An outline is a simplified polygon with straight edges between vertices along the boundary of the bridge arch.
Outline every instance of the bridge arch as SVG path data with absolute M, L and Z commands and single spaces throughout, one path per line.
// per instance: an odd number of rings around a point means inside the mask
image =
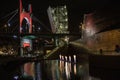
M 22 24 L 23 20 L 25 19 L 27 22 L 29 26 L 29 29 L 28 33 L 32 33 L 32 15 L 31 17 L 32 11 L 32 6 L 30 4 L 28 8 L 29 11 L 28 12 L 23 9 L 22 5 L 22 1 L 20 0 L 20 33 L 23 33 Z
M 21 29 L 22 33 L 29 33 L 30 24 L 29 20 L 25 17 L 24 19 L 23 17 Z

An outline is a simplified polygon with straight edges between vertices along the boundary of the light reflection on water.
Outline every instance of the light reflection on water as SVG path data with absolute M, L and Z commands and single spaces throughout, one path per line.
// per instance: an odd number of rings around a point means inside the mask
M 71 56 L 66 57 L 68 56 L 66 56 L 62 57 L 64 56 L 60 56 L 60 60 L 48 60 L 40 62 L 38 62 L 26 63 L 29 64 L 30 65 L 26 67 L 26 64 L 24 66 L 25 70 L 24 68 L 25 71 L 24 72 L 26 71 L 27 75 L 34 77 L 33 78 L 33 80 L 94 80 L 90 78 L 88 71 L 89 69 L 88 70 L 88 65 L 87 63 L 83 64 L 79 64 L 77 63 L 76 65 L 76 57 L 74 54 L 73 59 L 73 63 L 71 57 Z
M 24 64 L 24 72 L 23 72 L 25 76 L 30 76 L 34 77 L 35 76 L 34 63 L 29 63 L 31 62 Z

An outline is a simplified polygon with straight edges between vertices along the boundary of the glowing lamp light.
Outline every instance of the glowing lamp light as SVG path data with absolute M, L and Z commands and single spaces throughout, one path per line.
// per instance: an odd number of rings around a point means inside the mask
M 64 56 L 60 56 L 62 57 L 62 60 L 64 60 Z
M 74 59 L 75 64 L 76 62 L 76 55 L 73 55 Z
M 17 38 L 16 34 L 15 36 L 14 34 L 13 38 Z
M 87 36 L 93 36 L 95 33 L 93 29 L 89 28 L 86 29 Z
M 38 31 L 39 30 L 42 28 L 38 27 Z
M 67 61 L 67 56 L 65 56 L 65 60 Z
M 71 56 L 69 56 L 69 61 L 71 61 Z
M 62 57 L 60 54 L 59 56 L 60 60 Z
M 9 22 L 8 24 L 9 28 L 11 25 Z
M 4 27 L 6 28 L 7 26 L 5 23 Z
M 19 77 L 18 76 L 14 76 L 14 79 L 17 80 L 18 80 Z

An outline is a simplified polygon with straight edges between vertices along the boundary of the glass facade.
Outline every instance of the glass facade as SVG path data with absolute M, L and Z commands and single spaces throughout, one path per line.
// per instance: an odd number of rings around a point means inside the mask
M 50 21 L 52 25 L 51 24 L 52 28 L 54 25 L 55 29 L 54 27 L 55 31 L 55 33 L 69 33 L 68 30 L 68 15 L 66 6 L 61 6 L 53 8 L 49 7 L 49 12 L 48 13 Z M 51 17 L 50 18 L 50 16 L 51 16 Z

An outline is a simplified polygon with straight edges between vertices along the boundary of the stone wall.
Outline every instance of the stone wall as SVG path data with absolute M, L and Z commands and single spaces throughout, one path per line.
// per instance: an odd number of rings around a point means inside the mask
M 93 51 L 99 51 L 99 49 L 103 49 L 103 51 L 113 51 L 115 49 L 115 45 L 120 45 L 120 28 L 119 30 L 117 29 L 118 30 L 113 30 L 100 33 L 96 34 L 92 36 L 85 36 L 83 37 L 84 43 L 87 47 Z

